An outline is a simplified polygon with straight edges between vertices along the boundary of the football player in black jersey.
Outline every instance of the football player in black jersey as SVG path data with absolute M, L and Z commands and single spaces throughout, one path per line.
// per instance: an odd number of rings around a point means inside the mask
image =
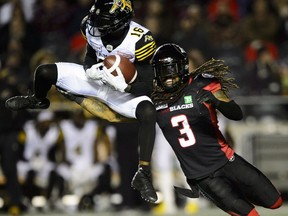
M 140 154 L 139 163 L 139 168 L 133 179 L 131 184 L 133 188 L 139 190 L 142 196 L 145 200 L 153 203 L 157 200 L 157 196 L 151 181 L 150 163 L 154 142 L 155 134 L 156 112 L 155 108 L 149 97 L 152 91 L 153 72 L 149 63 L 156 49 L 156 45 L 151 32 L 146 28 L 132 21 L 134 12 L 131 0 L 118 0 L 120 1 L 108 0 L 104 1 L 96 0 L 92 7 L 88 16 L 83 19 L 81 26 L 81 30 L 87 42 L 87 50 L 85 58 L 84 66 L 72 63 L 58 62 L 54 64 L 47 64 L 41 65 L 36 69 L 34 77 L 34 94 L 25 96 L 16 96 L 11 98 L 6 101 L 6 107 L 13 110 L 30 109 L 44 109 L 49 107 L 50 103 L 46 96 L 52 85 L 54 85 L 62 91 L 77 95 L 89 96 L 95 98 L 103 102 L 116 112 L 126 117 L 136 119 L 140 122 L 139 137 Z M 110 75 L 103 80 L 102 74 L 107 71 L 103 65 L 103 60 L 107 55 L 124 55 L 135 64 L 138 73 L 137 80 L 130 85 L 127 85 L 123 76 L 119 75 L 114 77 Z
M 174 151 L 181 165 L 183 171 L 192 190 L 180 188 L 175 188 L 181 193 L 191 197 L 197 197 L 200 193 L 209 199 L 222 210 L 233 216 L 239 215 L 244 215 L 255 216 L 259 215 L 254 206 L 257 205 L 273 209 L 280 207 L 282 203 L 282 199 L 280 194 L 267 177 L 259 170 L 246 161 L 233 150 L 226 141 L 218 127 L 217 122 L 217 110 L 221 112 L 227 118 L 233 120 L 242 120 L 242 109 L 232 100 L 228 96 L 229 87 L 237 87 L 233 78 L 226 76 L 229 72 L 228 67 L 225 66 L 222 61 L 213 59 L 205 63 L 193 71 L 189 73 L 188 68 L 188 58 L 185 51 L 176 44 L 164 44 L 157 49 L 152 60 L 152 64 L 155 76 L 154 90 L 152 94 L 152 99 L 155 104 L 157 112 L 157 122 L 162 130 L 164 135 Z

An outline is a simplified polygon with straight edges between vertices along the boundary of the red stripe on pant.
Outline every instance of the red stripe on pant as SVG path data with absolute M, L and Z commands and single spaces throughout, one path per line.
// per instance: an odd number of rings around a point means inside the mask
M 261 215 L 257 212 L 255 208 L 253 208 L 248 214 L 247 216 L 259 216 Z M 232 212 L 227 212 L 232 216 L 240 216 L 242 215 Z

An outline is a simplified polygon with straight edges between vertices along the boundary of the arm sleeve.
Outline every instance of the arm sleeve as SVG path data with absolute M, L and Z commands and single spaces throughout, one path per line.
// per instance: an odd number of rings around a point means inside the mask
M 91 67 L 92 65 L 97 63 L 97 58 L 94 50 L 87 42 L 86 49 L 86 53 L 84 59 L 84 65 L 83 63 L 84 70 L 85 70 Z M 88 16 L 85 16 L 82 20 L 80 27 L 80 30 L 82 34 L 86 41 L 87 41 L 86 36 L 86 28 L 87 24 Z
M 219 100 L 218 100 L 219 102 L 216 107 L 226 118 L 233 120 L 241 120 L 243 118 L 243 114 L 241 109 L 239 105 L 233 100 L 229 101 L 230 102 L 226 102 Z
M 132 82 L 131 87 L 129 92 L 136 96 L 145 95 L 150 96 L 152 92 L 153 86 L 153 73 L 152 66 L 149 64 L 135 64 L 136 67 L 138 75 L 136 80 L 137 81 L 133 83 Z
M 136 82 L 132 83 L 130 86 L 129 92 L 137 96 L 141 95 L 145 95 L 150 96 L 152 92 L 153 84 L 153 76 L 154 78 L 152 67 L 150 63 L 150 59 L 151 60 L 156 49 L 156 44 L 153 37 L 151 32 L 149 31 L 136 43 L 135 54 L 135 61 L 134 63 L 136 67 L 138 74 L 136 81 Z
M 227 118 L 233 120 L 240 120 L 243 118 L 243 114 L 241 109 L 239 105 L 234 101 L 229 99 L 230 100 L 226 102 L 218 99 L 215 96 L 216 101 L 214 104 L 215 107 Z M 221 85 L 219 81 L 217 80 L 212 81 L 210 84 L 204 87 L 205 90 L 209 90 L 210 91 L 214 94 L 216 91 L 221 90 Z

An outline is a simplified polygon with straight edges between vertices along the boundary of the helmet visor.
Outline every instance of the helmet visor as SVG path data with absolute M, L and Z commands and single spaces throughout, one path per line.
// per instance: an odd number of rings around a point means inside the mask
M 167 64 L 156 66 L 156 75 L 159 77 L 163 77 L 177 75 L 179 72 L 178 64 L 176 63 L 172 64 Z
M 111 27 L 113 23 L 111 22 L 111 18 L 109 16 L 101 15 L 91 14 L 89 19 L 90 23 L 89 24 L 94 27 L 99 28 L 97 29 L 101 32 L 106 30 L 104 29 L 108 29 L 111 28 Z
M 178 86 L 181 81 L 180 76 L 179 78 L 180 73 L 179 72 L 179 68 L 177 63 L 173 63 L 171 64 L 167 64 L 156 66 L 155 71 L 156 69 L 156 76 L 162 87 L 163 88 L 167 91 L 172 91 L 176 90 Z

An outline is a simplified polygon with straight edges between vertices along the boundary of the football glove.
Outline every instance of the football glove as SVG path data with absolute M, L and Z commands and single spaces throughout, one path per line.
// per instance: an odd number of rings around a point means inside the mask
M 217 107 L 220 103 L 220 102 L 213 94 L 213 93 L 207 90 L 202 89 L 197 93 L 196 98 L 196 99 L 198 103 L 202 103 L 206 102 L 211 104 Z
M 114 90 L 117 90 L 121 92 L 125 92 L 125 90 L 128 86 L 122 73 L 118 73 L 118 75 L 116 76 L 112 75 L 107 69 L 105 70 L 103 70 L 103 74 L 102 81 L 107 84 L 111 86 Z
M 86 69 L 86 76 L 91 79 L 96 79 L 98 80 L 103 78 L 103 74 L 105 70 L 107 70 L 105 66 L 104 67 L 103 62 L 99 63 L 98 63 L 91 66 L 90 68 Z

